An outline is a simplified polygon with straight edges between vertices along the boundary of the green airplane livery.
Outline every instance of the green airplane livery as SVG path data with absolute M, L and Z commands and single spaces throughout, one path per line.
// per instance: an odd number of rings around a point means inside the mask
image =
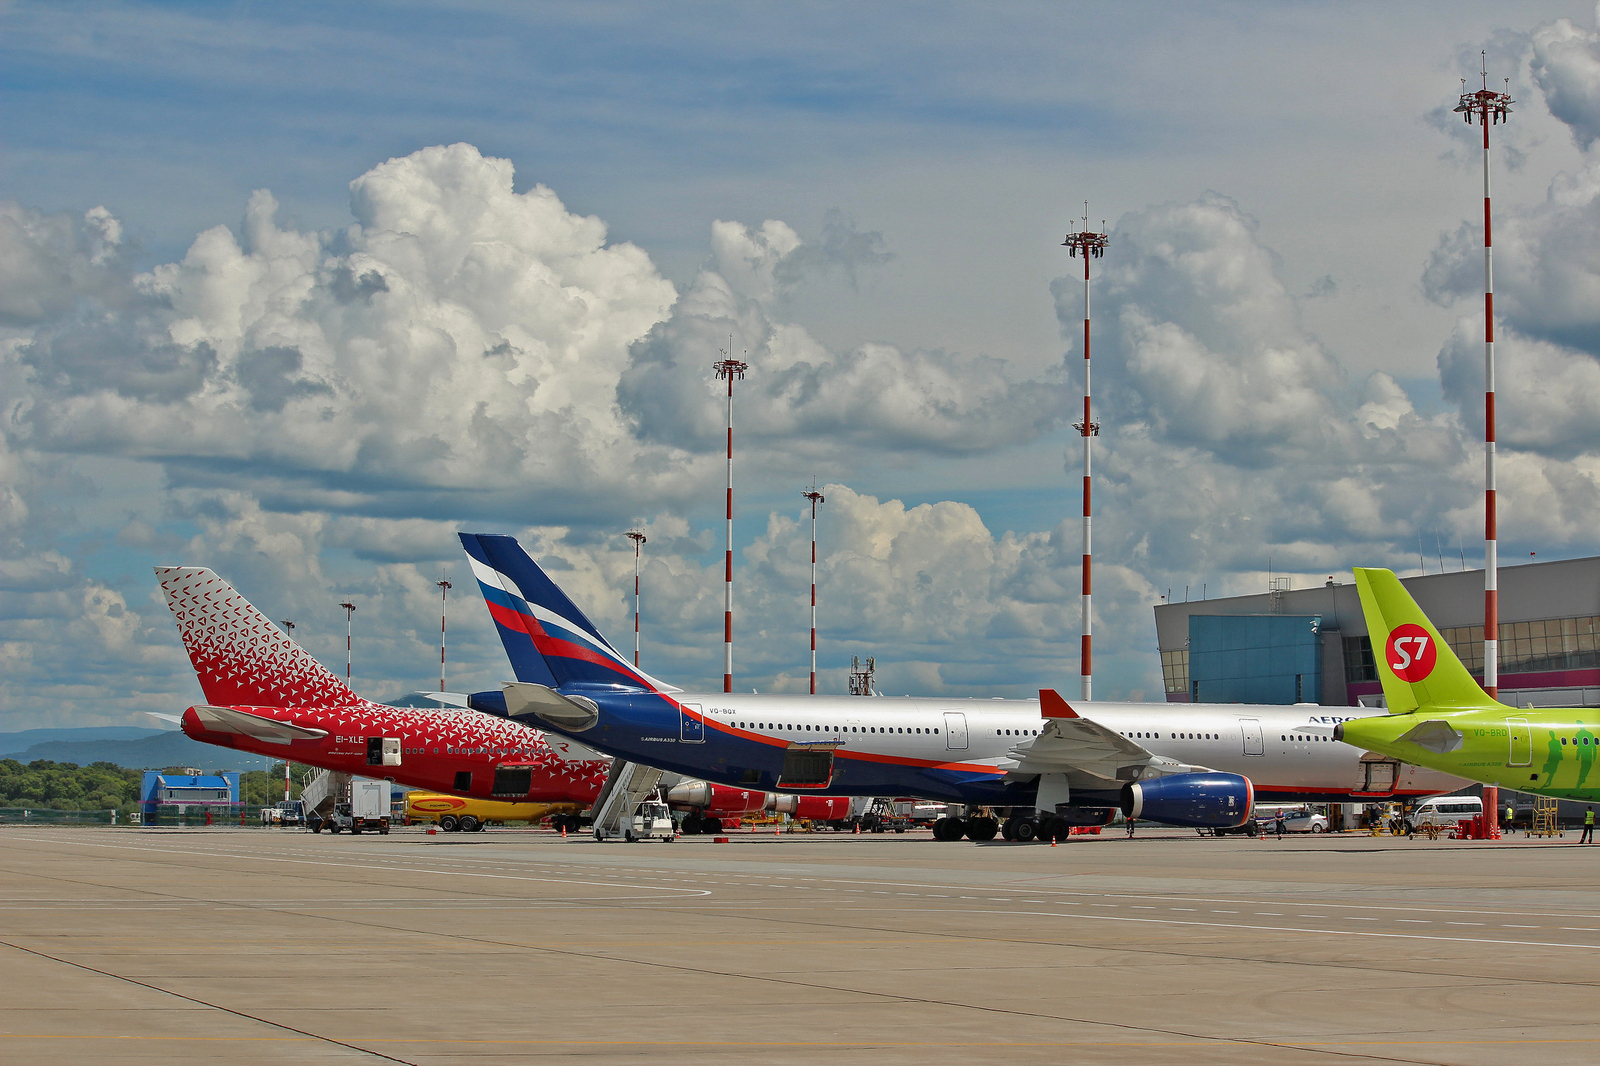
M 1576 800 L 1600 800 L 1600 773 L 1594 773 L 1600 745 L 1596 732 L 1600 709 L 1519 709 L 1499 703 L 1487 695 L 1390 570 L 1357 568 L 1354 574 L 1387 704 L 1388 715 L 1348 720 L 1334 727 L 1334 739 L 1422 766 L 1482 782 L 1534 794 Z

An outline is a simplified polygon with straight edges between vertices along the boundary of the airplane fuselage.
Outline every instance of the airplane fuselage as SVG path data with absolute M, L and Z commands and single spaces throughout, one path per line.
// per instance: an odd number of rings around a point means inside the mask
M 1519 709 L 1501 705 L 1494 709 L 1455 709 L 1431 707 L 1404 714 L 1374 716 L 1355 723 L 1345 723 L 1339 734 L 1346 744 L 1362 746 L 1446 773 L 1537 795 L 1582 801 L 1600 801 L 1600 708 L 1556 709 Z M 1441 728 L 1425 728 L 1439 722 Z
M 192 706 L 182 716 L 182 729 L 190 739 L 355 775 L 384 779 L 427 790 L 502 801 L 590 804 L 603 786 L 609 766 L 606 761 L 566 761 L 555 755 L 538 729 L 475 711 L 395 708 L 363 701 L 354 705 L 288 708 L 249 706 L 234 708 L 261 718 L 328 733 L 320 738 L 279 742 L 210 727 Z M 369 762 L 368 741 L 374 737 L 400 739 L 399 765 Z M 507 768 L 529 768 L 528 774 L 505 775 Z M 516 791 L 496 791 L 498 785 Z
M 807 748 L 834 753 L 831 774 L 811 791 L 837 795 L 903 795 L 982 805 L 1031 807 L 1036 787 L 1032 780 L 1007 779 L 1008 768 L 1046 725 L 1037 700 L 830 697 L 721 693 L 656 693 L 594 688 L 580 691 L 601 709 L 596 725 L 578 732 L 540 723 L 592 747 L 623 758 L 728 785 L 772 791 L 802 791 L 807 787 L 782 778 L 790 751 Z M 1324 736 L 1294 732 L 1298 726 L 1328 725 L 1366 712 L 1345 708 L 1097 703 L 1077 706 L 1078 713 L 1125 736 L 1157 756 L 1251 778 L 1259 802 L 1361 800 L 1367 797 L 1428 795 L 1455 789 L 1459 781 L 1415 766 L 1397 766 L 1392 789 L 1368 793 L 1361 753 Z M 1119 782 L 1103 781 L 1098 787 L 1076 788 L 1073 803 L 1115 806 Z

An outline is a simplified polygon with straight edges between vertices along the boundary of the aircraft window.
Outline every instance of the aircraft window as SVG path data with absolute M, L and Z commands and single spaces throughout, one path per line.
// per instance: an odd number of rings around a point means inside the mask
M 1563 737 L 1561 740 L 1562 747 L 1567 745 L 1567 738 Z
M 932 731 L 934 735 L 938 735 L 940 731 L 936 728 L 932 730 Z
M 996 735 L 1003 735 L 1002 730 L 997 729 L 996 731 Z

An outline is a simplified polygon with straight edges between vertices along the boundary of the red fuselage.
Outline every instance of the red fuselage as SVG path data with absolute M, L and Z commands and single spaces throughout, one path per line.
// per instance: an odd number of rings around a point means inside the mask
M 395 708 L 363 701 L 354 705 L 283 708 L 240 705 L 229 709 L 261 719 L 326 732 L 327 736 L 281 742 L 219 728 L 202 720 L 193 706 L 182 715 L 182 731 L 193 740 L 354 775 L 387 779 L 406 785 L 443 793 L 513 802 L 565 802 L 590 804 L 598 794 L 609 770 L 609 761 L 566 761 L 552 752 L 542 733 L 515 722 L 468 710 Z M 399 739 L 400 754 L 398 766 L 368 761 L 371 738 Z

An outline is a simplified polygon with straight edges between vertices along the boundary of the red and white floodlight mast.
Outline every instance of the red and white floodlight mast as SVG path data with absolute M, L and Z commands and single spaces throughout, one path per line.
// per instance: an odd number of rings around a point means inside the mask
M 1485 567 L 1484 664 L 1483 688 L 1491 698 L 1497 698 L 1498 680 L 1498 557 L 1496 479 L 1496 436 L 1493 291 L 1489 134 L 1490 126 L 1509 119 L 1511 99 L 1507 93 L 1487 89 L 1486 54 L 1479 53 L 1485 59 L 1481 70 L 1482 86 L 1479 91 L 1462 93 L 1455 111 L 1462 114 L 1469 125 L 1476 119 L 1482 127 L 1485 300 Z
M 810 652 L 810 694 L 816 694 L 817 628 L 817 607 L 816 584 L 817 562 L 817 523 L 818 505 L 825 502 L 825 496 L 813 488 L 801 493 L 811 504 L 812 533 L 811 544 Z
M 727 380 L 727 463 L 725 589 L 725 621 L 724 692 L 732 692 L 733 634 L 732 624 L 733 606 L 733 407 L 734 380 L 742 379 L 748 367 L 748 363 L 731 358 L 731 337 L 730 349 L 722 353 L 725 358 L 713 364 L 718 380 Z
M 635 529 L 628 532 L 626 536 L 634 542 L 635 552 L 634 577 L 635 610 L 634 615 L 634 666 L 639 667 L 640 651 L 640 567 L 641 546 L 647 541 L 646 535 L 640 530 Z
M 434 582 L 441 590 L 441 627 L 440 692 L 445 692 L 445 664 L 447 597 L 448 592 L 453 586 L 448 580 L 441 580 Z
M 1092 597 L 1091 562 L 1092 558 L 1091 443 L 1101 427 L 1092 420 L 1091 408 L 1090 345 L 1090 259 L 1102 257 L 1108 241 L 1107 233 L 1089 231 L 1087 209 L 1081 231 L 1067 235 L 1063 243 L 1073 257 L 1083 257 L 1084 303 L 1083 333 L 1084 379 L 1083 416 L 1081 422 L 1073 423 L 1083 440 L 1082 543 L 1082 629 L 1080 660 L 1081 698 L 1085 701 L 1092 700 Z
M 351 602 L 342 602 L 338 605 L 344 609 L 347 615 L 347 672 L 346 676 L 347 687 L 351 679 L 351 670 L 353 655 L 352 629 L 353 625 L 352 620 L 356 605 Z
M 284 789 L 284 800 L 287 804 L 290 800 L 291 781 L 290 776 L 290 762 L 287 752 L 285 758 Z M 296 624 L 290 620 L 284 620 L 280 622 L 289 638 L 293 640 L 292 634 Z

